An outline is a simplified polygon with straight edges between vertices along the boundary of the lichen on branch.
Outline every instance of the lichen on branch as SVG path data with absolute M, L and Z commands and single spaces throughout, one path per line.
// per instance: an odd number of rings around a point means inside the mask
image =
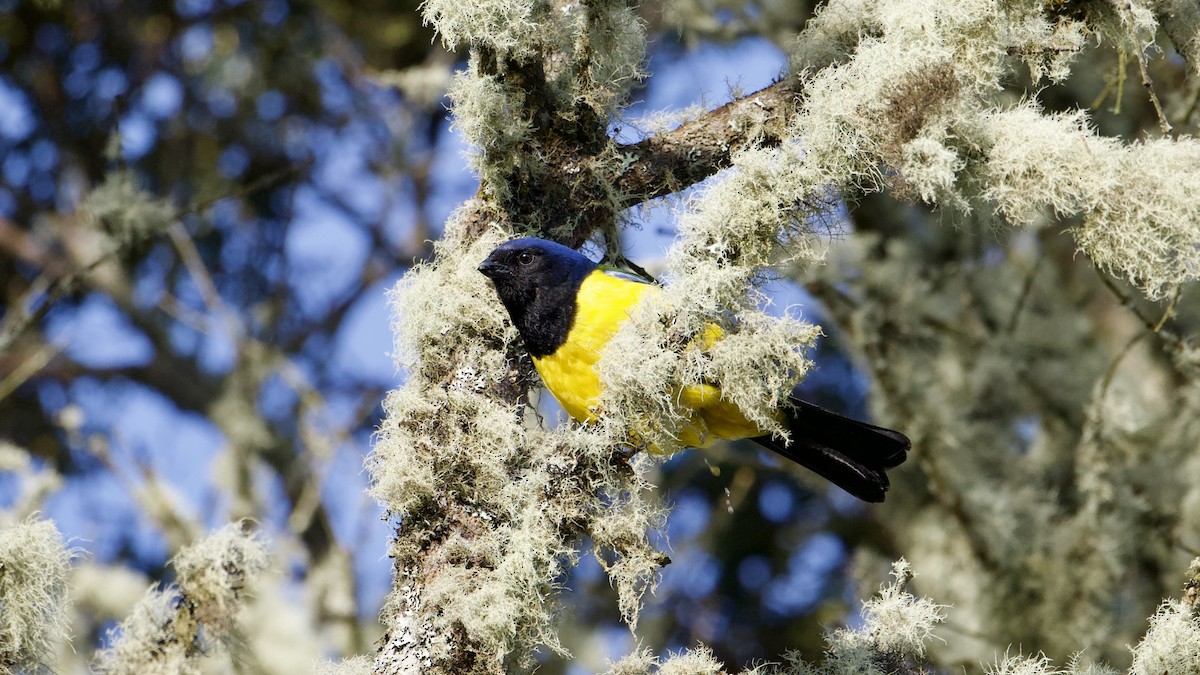
M 183 548 L 171 561 L 176 571 L 176 583 L 165 588 L 151 588 L 129 617 L 110 633 L 108 646 L 96 655 L 95 671 L 111 675 L 151 675 L 202 673 L 204 659 L 227 651 L 237 631 L 239 611 L 246 594 L 269 563 L 267 548 L 259 536 L 246 530 L 247 524 L 233 522 L 192 546 Z
M 465 237 L 465 210 L 452 220 L 447 237 L 437 244 L 434 263 L 414 268 L 394 293 L 398 351 L 409 374 L 406 384 L 385 400 L 386 417 L 369 464 L 374 493 L 398 528 L 391 550 L 398 582 L 382 614 L 388 632 L 376 661 L 377 672 L 493 673 L 530 666 L 533 649 L 542 644 L 559 650 L 555 626 L 558 586 L 566 569 L 575 563 L 583 537 L 590 536 L 619 593 L 622 612 L 635 622 L 641 596 L 652 584 L 661 561 L 646 532 L 661 520 L 659 504 L 646 498 L 643 478 L 618 451 L 618 440 L 583 428 L 544 430 L 523 403 L 530 366 L 516 350 L 515 336 L 488 282 L 474 267 L 505 235 L 492 229 L 473 241 Z
M 0 528 L 0 673 L 50 672 L 53 652 L 67 636 L 68 626 L 67 578 L 71 555 L 52 521 L 31 519 L 23 522 Z

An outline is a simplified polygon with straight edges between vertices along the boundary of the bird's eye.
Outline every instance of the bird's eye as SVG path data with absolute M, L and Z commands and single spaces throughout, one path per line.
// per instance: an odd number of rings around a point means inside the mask
M 532 263 L 534 259 L 534 255 L 528 251 L 523 251 L 518 254 L 517 259 L 518 263 L 522 265 L 528 265 Z

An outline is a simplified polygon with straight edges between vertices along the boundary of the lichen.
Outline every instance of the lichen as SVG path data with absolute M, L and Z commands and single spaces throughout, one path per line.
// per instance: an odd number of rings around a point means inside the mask
M 94 667 L 97 672 L 115 675 L 189 674 L 202 672 L 202 658 L 225 651 L 237 625 L 239 611 L 247 590 L 268 565 L 267 547 L 255 533 L 245 531 L 242 523 L 232 523 L 195 544 L 182 549 L 171 561 L 177 572 L 175 585 L 150 588 L 131 614 L 109 633 L 109 646 L 97 653 Z
M 19 672 L 39 673 L 52 671 L 53 654 L 67 634 L 69 626 L 68 615 L 67 579 L 71 555 L 53 521 L 31 519 L 0 530 L 0 673 L 14 668 Z

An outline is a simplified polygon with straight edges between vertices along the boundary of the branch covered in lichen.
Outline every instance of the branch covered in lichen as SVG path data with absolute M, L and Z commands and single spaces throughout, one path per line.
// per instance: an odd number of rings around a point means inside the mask
M 65 639 L 68 628 L 67 575 L 71 556 L 54 524 L 48 521 L 30 520 L 0 530 L 0 673 L 51 672 L 52 655 L 61 640 Z
M 1190 64 L 1193 72 L 1200 73 L 1200 6 L 1190 0 L 1156 0 L 1153 4 L 1157 21 L 1162 25 L 1177 50 Z
M 835 629 L 826 636 L 827 650 L 824 660 L 817 664 L 809 664 L 795 654 L 788 655 L 783 664 L 767 664 L 741 671 L 741 675 L 920 675 L 936 671 L 924 660 L 930 641 L 935 640 L 934 629 L 945 621 L 951 608 L 912 595 L 906 588 L 914 574 L 907 562 L 902 559 L 893 565 L 894 583 L 883 585 L 878 596 L 863 603 L 863 623 L 858 629 Z M 1149 619 L 1149 629 L 1137 646 L 1131 648 L 1134 658 L 1128 675 L 1152 675 L 1196 672 L 1200 665 L 1200 615 L 1188 601 L 1168 600 Z M 726 675 L 727 671 L 708 649 L 702 647 L 660 659 L 647 650 L 639 649 L 612 665 L 605 675 Z M 1116 671 L 1099 664 L 1086 664 L 1078 656 L 1062 669 L 1043 656 L 1008 656 L 987 670 L 988 675 L 1118 675 Z M 1193 571 L 1200 566 L 1199 559 L 1193 563 Z
M 452 220 L 449 236 L 438 244 L 435 263 L 413 270 L 394 294 L 398 351 L 411 376 L 405 386 L 389 395 L 384 406 L 388 416 L 380 430 L 370 465 L 374 493 L 398 527 L 391 551 L 398 582 L 383 611 L 387 631 L 376 661 L 377 672 L 494 673 L 528 666 L 536 645 L 558 646 L 553 624 L 558 579 L 575 560 L 582 537 L 590 535 L 621 596 L 622 610 L 633 622 L 643 593 L 653 580 L 661 558 L 647 540 L 647 531 L 658 522 L 659 506 L 644 499 L 640 476 L 617 451 L 617 440 L 580 429 L 543 432 L 518 403 L 524 394 L 529 367 L 513 352 L 515 335 L 485 278 L 474 267 L 502 238 L 495 230 L 472 242 L 461 237 L 462 223 Z
M 170 561 L 176 571 L 176 583 L 164 589 L 152 588 L 127 619 L 110 634 L 111 645 L 97 654 L 95 668 L 97 672 L 115 675 L 156 675 L 200 673 L 203 658 L 222 652 L 237 629 L 237 614 L 247 588 L 268 565 L 267 550 L 257 536 L 244 532 L 242 525 L 235 522 L 194 545 L 183 549 Z
M 895 582 L 881 586 L 879 595 L 863 603 L 863 625 L 854 629 L 836 629 L 826 636 L 828 648 L 824 662 L 815 665 L 807 663 L 796 654 L 788 655 L 786 664 L 770 664 L 741 671 L 741 675 L 886 675 L 929 673 L 925 659 L 926 643 L 931 640 L 933 629 L 945 620 L 945 607 L 912 595 L 906 588 L 914 573 L 902 558 L 892 566 Z M 605 675 L 725 675 L 724 667 L 706 648 L 701 648 L 663 659 L 656 658 L 649 651 L 637 650 L 614 665 Z

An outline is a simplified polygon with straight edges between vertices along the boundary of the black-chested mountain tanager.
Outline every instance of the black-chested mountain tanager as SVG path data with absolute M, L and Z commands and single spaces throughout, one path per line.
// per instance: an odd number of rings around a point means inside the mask
M 585 423 L 597 419 L 602 387 L 597 367 L 602 351 L 642 297 L 660 291 L 657 285 L 600 266 L 571 248 L 542 239 L 522 238 L 498 246 L 477 268 L 491 279 L 545 386 L 572 418 Z M 746 418 L 736 406 L 722 398 L 719 381 L 685 387 L 676 400 L 687 419 L 679 436 L 681 446 L 704 446 L 716 439 L 748 438 L 822 476 L 858 498 L 870 502 L 882 502 L 889 484 L 885 471 L 904 462 L 911 442 L 901 433 L 854 420 L 802 400 L 793 394 L 778 414 L 789 432 L 790 441 L 775 438 Z M 714 325 L 711 332 L 720 340 L 720 329 Z

